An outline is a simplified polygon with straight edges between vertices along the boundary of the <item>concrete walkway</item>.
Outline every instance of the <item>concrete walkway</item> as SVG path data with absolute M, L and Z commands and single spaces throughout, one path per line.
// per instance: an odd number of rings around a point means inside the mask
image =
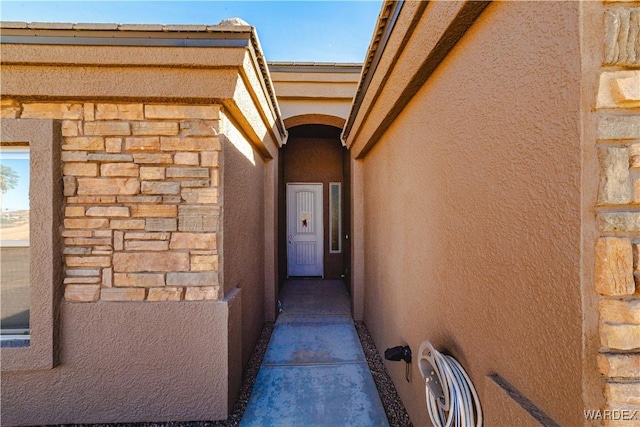
M 240 425 L 244 427 L 255 426 L 389 426 L 388 422 L 356 332 L 350 312 L 350 299 L 343 282 L 339 280 L 290 280 L 285 283 L 280 294 L 283 311 L 278 318 L 252 392 Z

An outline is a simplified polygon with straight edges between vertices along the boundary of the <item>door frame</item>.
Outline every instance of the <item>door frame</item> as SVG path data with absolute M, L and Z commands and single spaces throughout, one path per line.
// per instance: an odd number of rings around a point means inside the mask
M 294 277 L 320 277 L 324 278 L 325 261 L 324 246 L 325 242 L 324 229 L 324 219 L 325 187 L 323 182 L 286 182 L 285 199 L 285 215 L 286 221 L 285 238 L 287 241 L 286 257 L 287 263 L 286 272 L 287 278 Z M 321 274 L 318 276 L 292 276 L 290 273 L 290 262 L 289 264 L 291 245 L 289 244 L 290 226 L 290 211 L 289 188 L 296 186 L 318 186 L 320 189 L 320 201 L 319 206 L 315 206 L 316 212 L 314 216 L 319 216 L 319 221 L 316 222 L 318 227 L 317 231 L 320 256 L 320 268 Z

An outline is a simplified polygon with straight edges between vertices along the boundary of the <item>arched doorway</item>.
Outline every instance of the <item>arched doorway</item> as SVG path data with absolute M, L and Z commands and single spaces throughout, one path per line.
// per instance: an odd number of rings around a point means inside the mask
M 305 122 L 297 120 L 295 125 L 288 129 L 289 135 L 287 144 L 281 148 L 280 160 L 279 235 L 279 275 L 281 284 L 287 277 L 323 277 L 329 279 L 343 278 L 349 284 L 350 250 L 349 240 L 350 228 L 350 210 L 349 155 L 340 138 L 342 128 L 326 124 L 296 124 Z M 310 242 L 309 237 L 315 234 L 316 241 Z

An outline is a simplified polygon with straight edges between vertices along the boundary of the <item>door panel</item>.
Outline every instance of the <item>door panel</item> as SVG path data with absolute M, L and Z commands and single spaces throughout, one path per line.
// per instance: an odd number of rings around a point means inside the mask
M 324 239 L 323 230 L 323 184 L 287 184 L 287 231 L 288 245 L 287 254 L 288 276 L 324 276 L 323 259 L 324 250 L 323 243 Z

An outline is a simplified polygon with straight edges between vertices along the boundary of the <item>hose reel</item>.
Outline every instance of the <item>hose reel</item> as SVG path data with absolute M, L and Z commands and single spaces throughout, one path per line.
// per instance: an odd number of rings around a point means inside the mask
M 468 375 L 462 366 L 452 357 L 438 352 L 429 341 L 424 341 L 420 347 L 418 355 L 419 361 L 418 365 L 421 375 L 425 381 L 426 404 L 432 423 L 437 427 L 482 427 L 482 410 L 477 393 Z

